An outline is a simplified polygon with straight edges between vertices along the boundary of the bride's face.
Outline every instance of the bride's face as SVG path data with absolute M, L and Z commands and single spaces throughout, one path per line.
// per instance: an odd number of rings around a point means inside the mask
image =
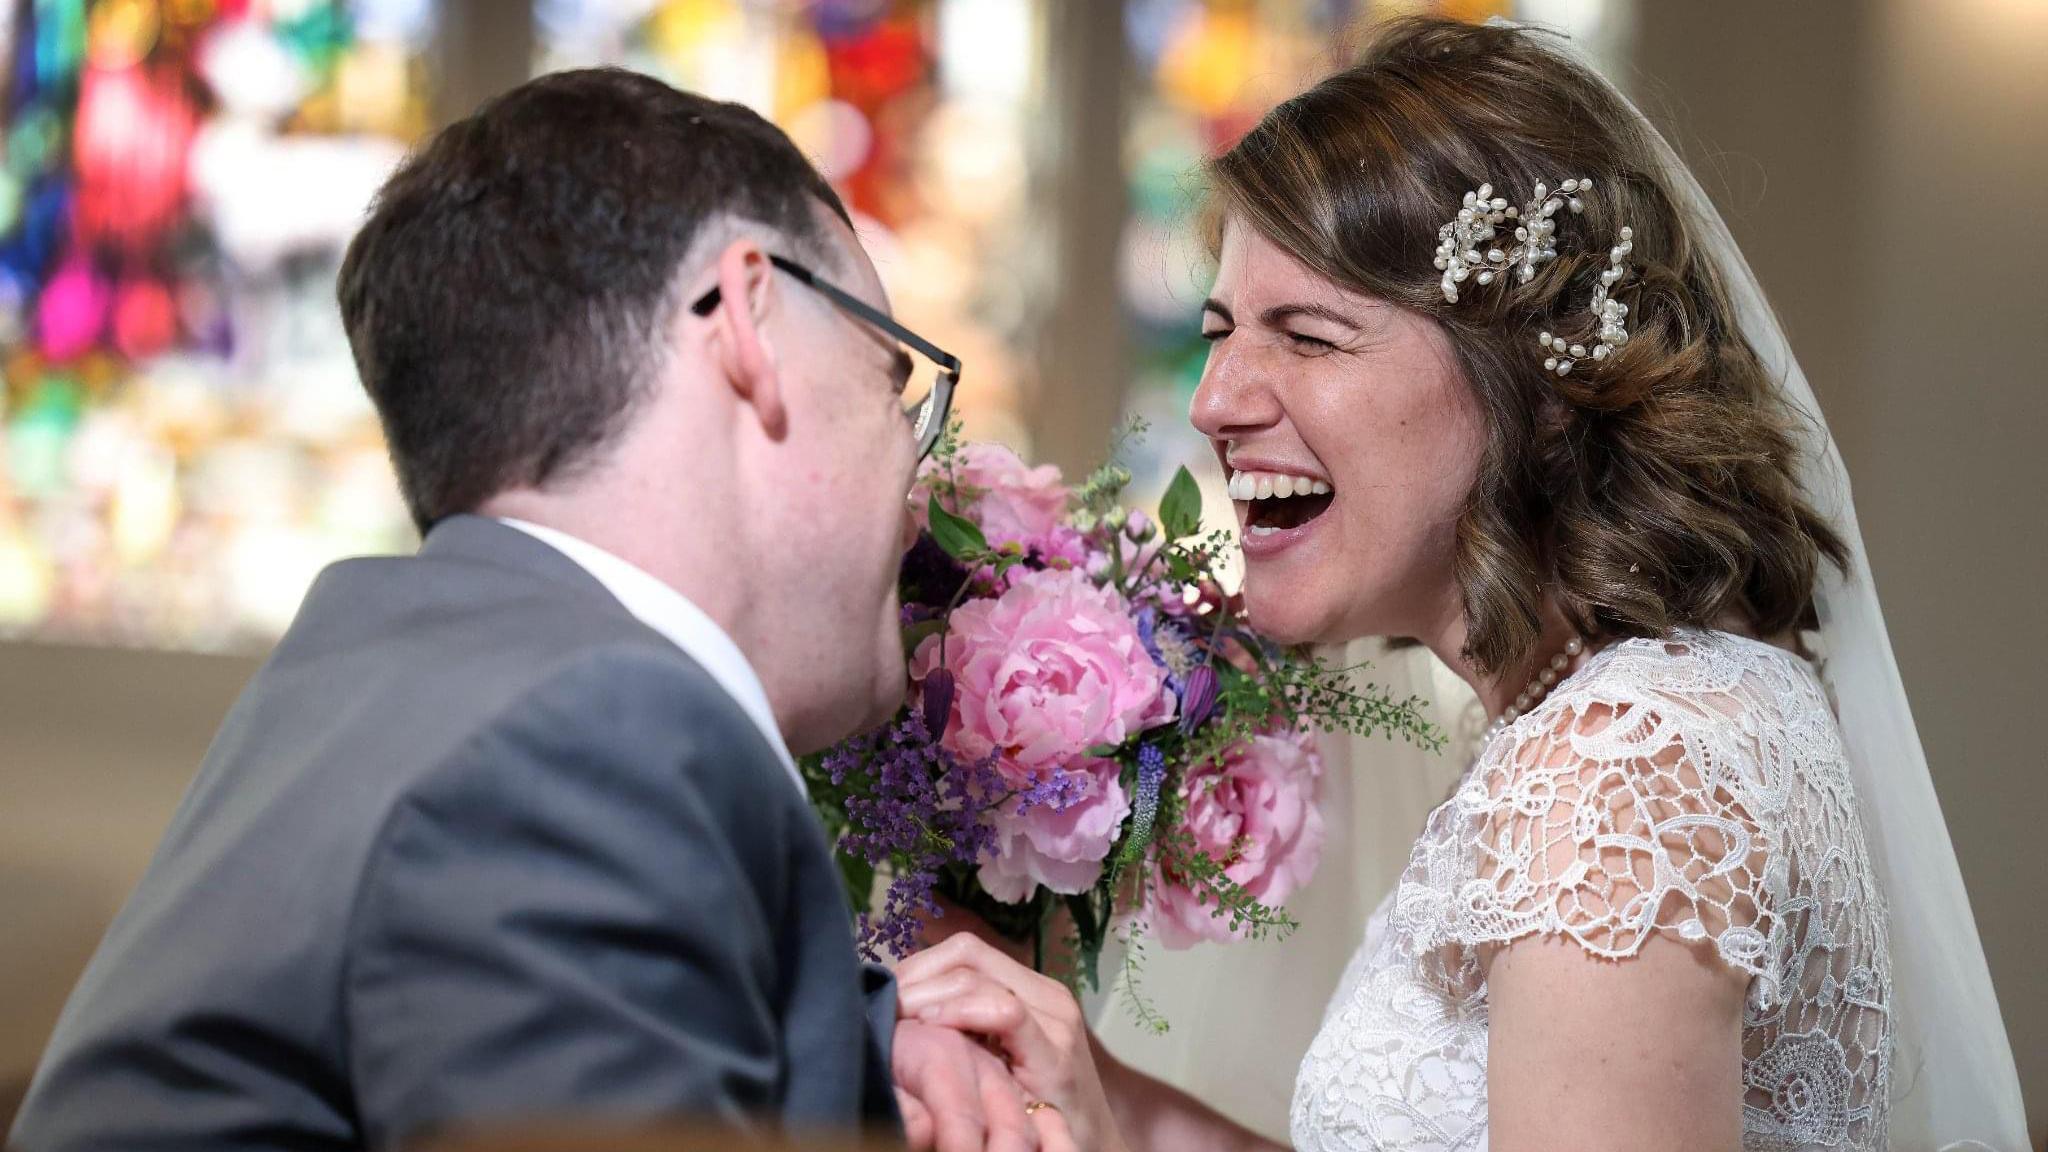
M 1345 289 L 1315 273 L 1249 227 L 1231 220 L 1224 230 L 1218 275 L 1202 321 L 1211 348 L 1190 419 L 1212 442 L 1229 478 L 1246 561 L 1245 596 L 1252 623 L 1280 642 L 1338 642 L 1375 635 L 1433 636 L 1453 626 L 1461 611 L 1452 569 L 1456 522 L 1474 482 L 1484 443 L 1481 416 L 1444 331 L 1427 317 Z

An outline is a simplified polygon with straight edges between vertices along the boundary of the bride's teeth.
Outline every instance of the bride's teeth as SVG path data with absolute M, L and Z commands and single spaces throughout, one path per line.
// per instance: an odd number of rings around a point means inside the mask
M 1232 472 L 1227 483 L 1228 496 L 1234 501 L 1253 501 L 1313 495 L 1330 495 L 1334 490 L 1329 483 L 1304 476 L 1266 473 Z
M 1249 528 L 1250 535 L 1262 537 L 1269 536 L 1281 530 L 1273 526 L 1261 525 L 1254 525 Z

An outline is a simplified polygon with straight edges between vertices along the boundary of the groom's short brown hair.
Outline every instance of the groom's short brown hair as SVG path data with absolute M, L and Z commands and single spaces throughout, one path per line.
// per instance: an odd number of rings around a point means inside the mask
M 377 408 L 408 508 L 422 532 L 447 515 L 469 511 L 508 486 L 540 485 L 586 462 L 620 427 L 658 366 L 660 341 L 677 313 L 677 272 L 707 223 L 726 217 L 754 221 L 785 235 L 793 247 L 815 258 L 828 255 L 816 205 L 848 217 L 837 195 L 780 130 L 742 106 L 713 101 L 621 69 L 558 72 L 525 83 L 439 133 L 389 178 L 345 258 L 337 285 L 340 308 L 362 382 Z

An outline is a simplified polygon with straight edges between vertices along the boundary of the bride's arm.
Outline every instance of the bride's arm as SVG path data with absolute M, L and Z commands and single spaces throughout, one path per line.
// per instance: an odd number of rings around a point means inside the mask
M 1191 1152 L 1274 1152 L 1285 1148 L 1253 1133 L 1197 1101 L 1194 1097 L 1117 1061 L 1090 1032 L 1090 1047 L 1119 1129 L 1134 1152 L 1167 1152 L 1185 1149 Z
M 1487 1076 L 1489 1146 L 1496 1152 L 1548 1149 L 1735 1152 L 1742 1147 L 1742 1022 L 1746 979 L 1714 956 L 1712 945 L 1691 945 L 1657 932 L 1631 957 L 1618 961 L 1594 956 L 1573 942 L 1556 936 L 1527 937 L 1495 953 L 1487 977 L 1489 1020 Z
M 1763 837 L 1738 799 L 1707 783 L 1682 745 L 1634 748 L 1622 759 L 1589 759 L 1583 750 L 1620 720 L 1604 705 L 1561 716 L 1546 739 L 1525 738 L 1503 795 L 1519 798 L 1491 812 L 1482 856 L 1519 897 L 1518 912 L 1558 909 L 1554 931 L 1498 942 L 1477 941 L 1488 1001 L 1487 1086 L 1489 1146 L 1496 1152 L 1573 1148 L 1588 1152 L 1737 1151 L 1742 1147 L 1743 1025 L 1746 992 L 1752 975 L 1717 953 L 1717 931 L 1750 928 L 1764 901 L 1758 881 L 1766 868 Z M 1677 718 L 1667 716 L 1655 731 L 1676 740 Z M 1679 927 L 1689 923 L 1698 939 L 1680 938 Z

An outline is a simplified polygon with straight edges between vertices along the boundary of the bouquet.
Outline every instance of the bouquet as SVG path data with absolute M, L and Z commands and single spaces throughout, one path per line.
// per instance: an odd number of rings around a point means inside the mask
M 859 918 L 862 949 L 870 958 L 913 951 L 925 920 L 943 915 L 937 896 L 976 912 L 1002 934 L 1028 944 L 1043 971 L 1049 943 L 1062 948 L 1069 983 L 1097 988 L 1099 958 L 1112 932 L 1125 942 L 1125 988 L 1141 1018 L 1163 1030 L 1136 990 L 1142 938 L 1154 934 L 1164 947 L 1283 934 L 1296 926 L 1282 905 L 1314 872 L 1323 840 L 1316 728 L 1397 735 L 1431 747 L 1441 743 L 1412 700 L 1399 701 L 1302 651 L 1283 650 L 1256 636 L 1218 578 L 1232 535 L 1200 532 L 1200 490 L 1181 468 L 1152 517 L 1122 504 L 1130 472 L 1112 462 L 1072 489 L 1054 466 L 1029 467 L 1002 445 L 961 442 L 954 427 L 922 468 L 913 500 L 924 526 L 901 571 L 902 624 L 911 680 L 906 705 L 890 723 L 806 760 L 803 771 L 829 830 Z M 874 886 L 886 876 L 887 890 L 876 909 Z

